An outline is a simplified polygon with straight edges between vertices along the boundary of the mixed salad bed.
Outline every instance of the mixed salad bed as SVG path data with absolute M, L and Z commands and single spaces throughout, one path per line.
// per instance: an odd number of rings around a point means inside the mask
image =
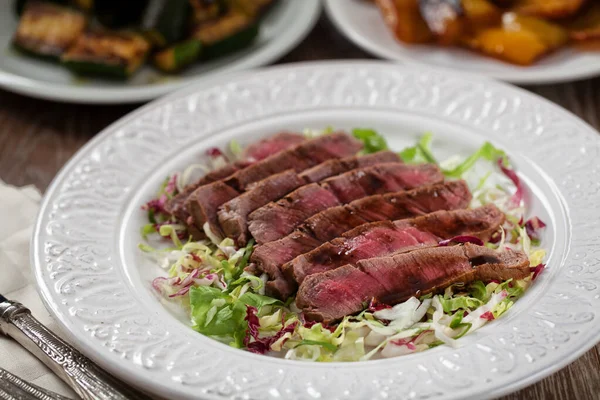
M 434 163 L 439 165 L 448 179 L 465 179 L 473 193 L 472 208 L 492 203 L 506 213 L 506 222 L 485 246 L 499 251 L 509 247 L 526 253 L 532 266 L 530 276 L 521 280 L 482 282 L 449 286 L 443 293 L 412 298 L 393 307 L 373 300 L 360 315 L 347 316 L 339 324 L 332 326 L 306 321 L 292 298 L 285 302 L 265 295 L 264 289 L 267 276 L 254 276 L 244 271 L 254 247 L 252 240 L 245 248 L 236 248 L 232 239 L 217 237 L 205 224 L 205 232 L 209 240 L 195 241 L 188 239 L 186 227 L 177 223 L 164 210 L 165 202 L 177 194 L 188 183 L 193 170 L 206 167 L 195 165 L 166 179 L 154 199 L 142 207 L 148 214 L 149 223 L 142 228 L 143 239 L 160 238 L 164 243 L 152 248 L 147 240 L 138 246 L 167 271 L 166 276 L 156 278 L 151 285 L 163 301 L 177 303 L 189 312 L 193 329 L 226 344 L 256 353 L 282 356 L 288 359 L 318 361 L 357 361 L 380 357 L 391 357 L 418 352 L 440 345 L 459 346 L 458 339 L 501 317 L 524 293 L 543 270 L 546 251 L 540 246 L 544 224 L 538 217 L 526 218 L 527 211 L 524 202 L 524 188 L 504 152 L 487 142 L 465 160 L 457 156 L 440 162 L 432 150 L 433 135 L 425 133 L 415 146 L 404 149 L 399 154 L 406 163 Z M 355 129 L 352 134 L 365 143 L 363 152 L 370 153 L 388 148 L 385 139 L 375 131 L 367 129 Z M 212 169 L 233 161 L 241 152 L 241 146 L 233 141 L 227 155 L 216 149 L 210 150 Z M 306 132 L 313 136 L 320 133 Z

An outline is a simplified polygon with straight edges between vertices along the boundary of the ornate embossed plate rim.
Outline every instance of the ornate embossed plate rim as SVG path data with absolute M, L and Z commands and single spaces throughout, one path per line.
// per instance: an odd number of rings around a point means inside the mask
M 203 93 L 210 93 L 211 88 L 225 89 L 231 85 L 261 82 L 260 78 L 283 85 L 288 81 L 309 76 L 320 71 L 334 71 L 341 79 L 352 78 L 361 73 L 373 79 L 404 75 L 421 78 L 438 89 L 436 84 L 453 82 L 458 90 L 463 85 L 476 87 L 483 91 L 477 95 L 502 94 L 519 101 L 521 106 L 534 108 L 539 112 L 536 117 L 552 118 L 546 123 L 567 122 L 574 130 L 571 134 L 589 151 L 581 155 L 580 159 L 590 159 L 590 153 L 600 147 L 600 142 L 593 129 L 572 115 L 547 101 L 520 89 L 489 81 L 476 79 L 465 80 L 464 76 L 443 74 L 438 71 L 428 70 L 416 71 L 410 68 L 374 62 L 333 63 L 329 62 L 275 67 L 265 72 L 229 77 L 226 84 L 216 78 L 145 106 L 106 129 L 81 150 L 63 169 L 51 185 L 43 202 L 32 240 L 32 263 L 40 292 L 46 304 L 81 350 L 118 376 L 153 392 L 190 398 L 200 395 L 212 398 L 227 398 L 238 395 L 265 397 L 273 390 L 304 398 L 320 391 L 328 392 L 326 386 L 340 387 L 328 381 L 350 383 L 343 376 L 350 374 L 363 377 L 362 388 L 353 387 L 356 391 L 333 393 L 335 397 L 346 398 L 353 394 L 364 397 L 373 395 L 393 384 L 403 389 L 411 389 L 416 397 L 440 397 L 449 393 L 435 393 L 430 381 L 417 380 L 415 389 L 402 378 L 419 373 L 411 370 L 416 358 L 388 360 L 378 364 L 358 363 L 343 368 L 296 363 L 285 364 L 278 360 L 253 356 L 238 351 L 216 349 L 199 340 L 192 347 L 205 353 L 187 355 L 196 365 L 215 356 L 216 364 L 211 370 L 221 369 L 222 373 L 218 382 L 201 382 L 202 375 L 198 376 L 198 386 L 178 384 L 185 375 L 177 375 L 171 372 L 174 368 L 157 371 L 152 365 L 139 366 L 126 351 L 119 353 L 121 343 L 109 335 L 95 337 L 100 330 L 88 329 L 80 310 L 68 305 L 72 299 L 58 291 L 55 275 L 60 269 L 45 252 L 46 245 L 52 238 L 52 227 L 48 223 L 50 218 L 61 221 L 55 207 L 60 196 L 81 183 L 72 178 L 90 166 L 85 164 L 95 152 L 102 152 L 107 142 L 115 141 L 127 146 L 127 127 L 134 128 L 146 117 L 168 111 L 181 104 L 189 106 Z M 466 397 L 497 396 L 534 382 L 572 361 L 600 339 L 598 320 L 573 334 L 583 346 L 564 346 L 557 356 L 546 356 L 535 363 L 535 368 L 526 368 L 517 372 L 508 371 L 505 375 L 488 383 L 482 378 L 491 379 L 488 371 L 480 371 L 479 382 L 454 389 L 452 397 Z M 431 352 L 418 359 L 427 361 L 428 375 L 434 377 L 436 364 L 449 360 L 459 362 L 461 356 L 469 356 L 469 351 L 458 352 Z M 331 97 L 329 106 L 356 105 L 353 98 L 335 99 Z M 135 335 L 136 321 L 120 321 L 119 330 L 129 329 Z M 272 111 L 296 110 L 295 105 L 278 104 Z M 596 199 L 598 194 L 583 193 L 588 202 Z M 572 219 L 582 211 L 568 207 Z M 467 123 L 460 114 L 447 118 Z M 149 324 L 140 326 L 145 331 L 155 327 Z M 556 289 L 568 288 L 562 280 Z M 166 344 L 162 344 L 162 351 L 173 350 Z M 597 229 L 588 225 L 589 233 L 597 233 Z M 92 280 L 99 276 L 84 271 Z M 258 383 L 248 383 L 248 375 Z M 598 247 L 598 243 L 592 240 L 590 246 Z M 77 261 L 81 265 L 89 260 L 82 259 Z M 146 311 L 140 304 L 142 318 Z M 493 350 L 503 350 L 497 343 Z M 179 332 L 175 332 L 172 337 L 179 339 Z M 407 105 L 395 106 L 411 110 Z M 510 323 L 527 316 L 523 314 Z M 183 339 L 182 345 L 188 345 L 187 339 Z M 197 370 L 209 374 L 206 368 Z M 586 259 L 578 260 L 582 266 Z M 119 274 L 118 265 L 113 272 Z M 97 308 L 96 314 L 104 310 Z

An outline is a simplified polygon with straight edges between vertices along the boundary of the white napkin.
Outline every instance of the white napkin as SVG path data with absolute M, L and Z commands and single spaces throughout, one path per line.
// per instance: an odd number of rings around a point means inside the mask
M 33 186 L 18 188 L 7 185 L 0 180 L 0 292 L 9 299 L 18 301 L 27 306 L 38 320 L 61 337 L 66 337 L 59 330 L 57 325 L 43 305 L 34 285 L 29 260 L 29 248 L 32 229 L 37 213 L 41 196 L 39 191 Z M 78 398 L 74 392 L 36 358 L 14 341 L 0 334 L 0 367 L 34 384 L 74 399 Z

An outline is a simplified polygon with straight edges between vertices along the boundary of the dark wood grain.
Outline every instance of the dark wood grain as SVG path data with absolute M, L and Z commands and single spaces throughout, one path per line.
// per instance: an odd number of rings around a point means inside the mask
M 103 128 L 134 109 L 138 105 L 110 106 L 95 106 L 66 104 L 32 99 L 0 90 L 0 179 L 17 186 L 33 184 L 44 191 L 58 171 L 75 152 Z M 526 399 L 600 399 L 600 347 L 596 346 L 575 362 L 553 375 L 536 384 L 503 398 L 507 400 Z M 526 88 L 573 112 L 596 128 L 600 128 L 600 78 L 571 83 L 534 86 Z M 306 40 L 293 51 L 281 59 L 280 63 L 335 59 L 373 58 L 351 43 L 338 33 L 324 16 Z

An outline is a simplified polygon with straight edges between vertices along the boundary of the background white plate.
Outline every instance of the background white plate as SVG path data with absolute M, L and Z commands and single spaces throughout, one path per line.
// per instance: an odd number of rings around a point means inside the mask
M 584 53 L 568 47 L 544 58 L 532 66 L 524 67 L 514 65 L 478 54 L 467 49 L 442 47 L 433 45 L 406 45 L 396 40 L 385 24 L 377 7 L 365 0 L 325 0 L 326 10 L 329 17 L 343 34 L 363 49 L 379 57 L 394 61 L 400 61 L 410 65 L 437 67 L 467 73 L 478 74 L 518 84 L 553 83 L 575 80 L 600 75 L 600 52 L 590 52 Z
M 63 169 L 47 191 L 33 236 L 31 258 L 40 292 L 48 307 L 82 351 L 120 378 L 168 398 L 357 399 L 454 399 L 494 397 L 533 383 L 577 358 L 600 339 L 600 228 L 598 224 L 600 197 L 600 138 L 595 131 L 570 113 L 530 93 L 503 84 L 381 62 L 292 64 L 236 76 L 215 78 L 145 106 L 106 129 L 81 150 Z M 548 269 L 504 317 L 460 340 L 462 347 L 455 349 L 445 346 L 401 358 L 354 363 L 309 363 L 265 357 L 231 348 L 190 330 L 186 317 L 164 307 L 149 287 L 152 278 L 163 272 L 136 249 L 145 216 L 139 206 L 151 197 L 166 175 L 202 158 L 207 147 L 223 146 L 234 137 L 245 144 L 283 129 L 319 128 L 330 125 L 338 128 L 373 127 L 385 135 L 394 150 L 413 143 L 422 131 L 435 131 L 434 151 L 441 156 L 470 153 L 488 139 L 508 152 L 527 188 L 527 201 L 533 212 L 549 224 L 543 243 L 549 248 Z
M 302 41 L 316 23 L 321 11 L 321 0 L 281 0 L 268 14 L 262 23 L 260 35 L 252 46 L 234 54 L 208 62 L 196 64 L 177 75 L 166 75 L 148 65 L 131 79 L 125 82 L 115 82 L 76 77 L 59 65 L 30 58 L 20 54 L 11 48 L 10 42 L 19 22 L 13 11 L 13 0 L 1 0 L 0 5 L 0 50 L 3 54 L 0 58 L 0 87 L 19 93 L 40 98 L 80 103 L 101 103 L 110 104 L 140 102 L 150 100 L 191 84 L 209 75 L 251 68 L 267 64 L 280 58 Z

